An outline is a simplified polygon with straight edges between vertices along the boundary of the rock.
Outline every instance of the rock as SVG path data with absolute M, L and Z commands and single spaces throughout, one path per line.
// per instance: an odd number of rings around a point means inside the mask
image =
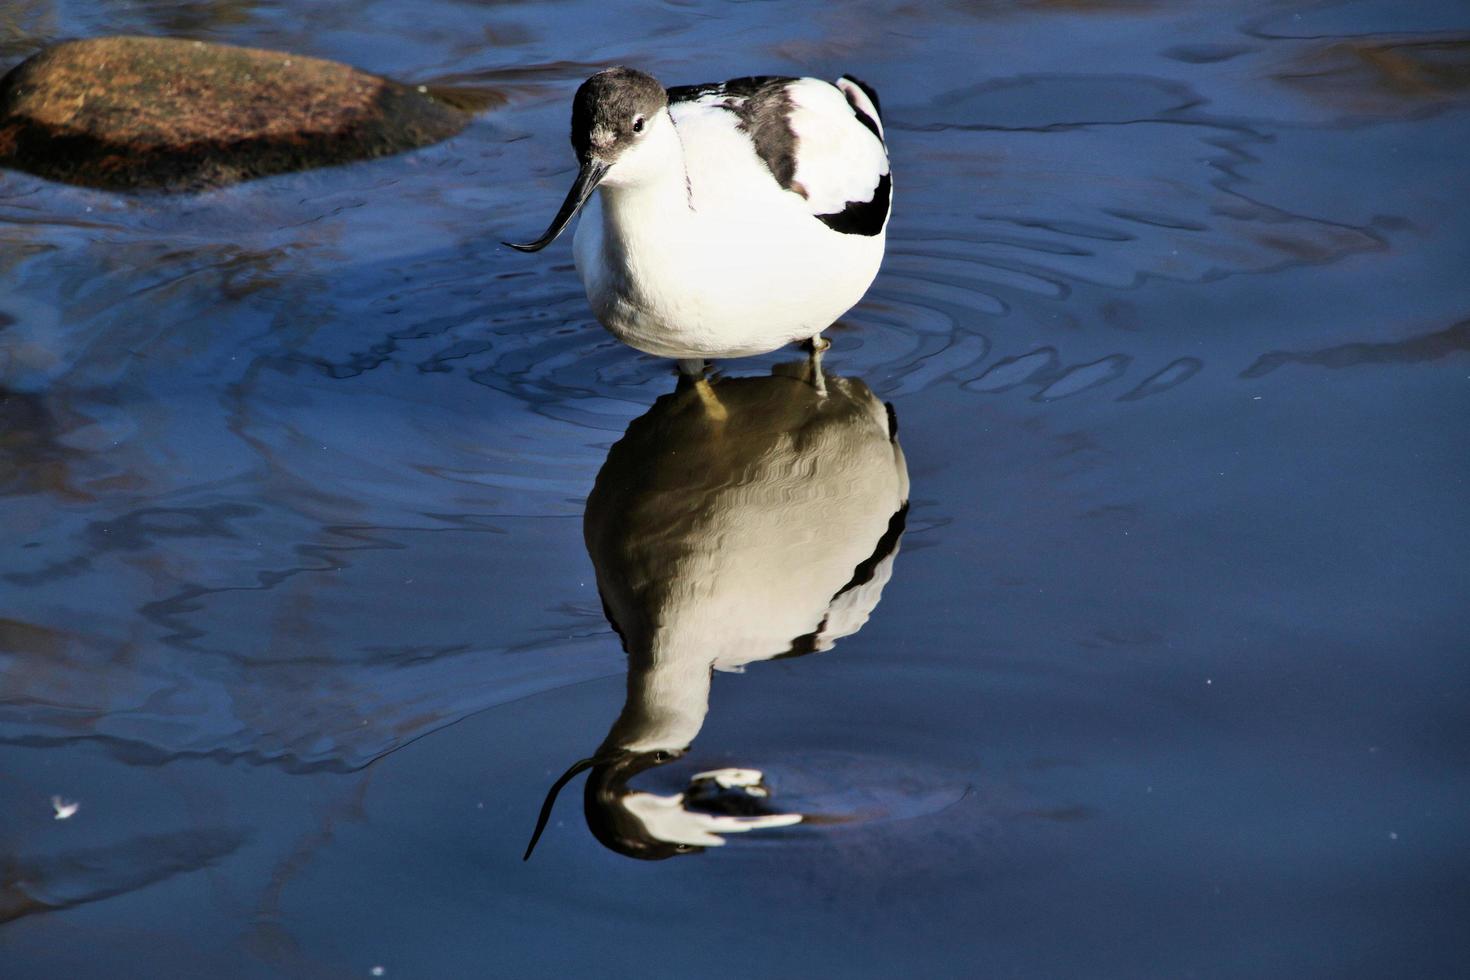
M 280 52 L 177 39 L 121 36 L 63 42 L 39 52 L 0 79 L 0 164 L 68 183 L 116 189 L 200 189 L 265 175 L 330 165 L 398 152 L 440 141 L 464 129 L 472 115 L 423 88 L 406 86 L 335 62 Z

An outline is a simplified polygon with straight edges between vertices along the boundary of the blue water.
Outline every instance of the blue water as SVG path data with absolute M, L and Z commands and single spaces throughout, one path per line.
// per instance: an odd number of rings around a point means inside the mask
M 185 197 L 119 196 L 0 173 L 0 977 L 559 977 L 568 975 L 1402 977 L 1463 973 L 1463 924 L 1470 919 L 1470 559 L 1465 422 L 1470 404 L 1470 12 L 1462 2 L 1095 2 L 604 4 L 28 2 L 0 3 L 0 68 L 61 37 L 162 32 L 332 57 L 411 82 L 476 86 L 506 97 L 459 138 L 413 154 Z M 685 757 L 638 777 L 649 793 L 677 794 L 698 771 L 734 765 L 762 770 L 776 800 L 831 819 L 729 836 L 726 846 L 647 863 L 602 847 L 583 821 L 580 781 L 565 793 L 531 862 L 520 857 L 551 780 L 600 744 L 623 704 L 627 660 L 603 614 L 582 533 L 583 504 L 611 446 L 676 383 L 668 365 L 619 346 L 590 318 L 565 242 L 532 257 L 496 245 L 541 230 L 571 180 L 567 103 L 580 78 L 606 63 L 633 63 L 673 85 L 754 73 L 857 74 L 881 91 L 896 184 L 887 260 L 869 296 L 832 331 L 828 366 L 892 403 L 912 487 L 902 544 L 869 622 L 829 650 L 714 677 L 707 721 Z M 721 365 L 728 377 L 767 376 L 790 352 Z M 70 820 L 53 819 L 52 795 L 81 804 Z

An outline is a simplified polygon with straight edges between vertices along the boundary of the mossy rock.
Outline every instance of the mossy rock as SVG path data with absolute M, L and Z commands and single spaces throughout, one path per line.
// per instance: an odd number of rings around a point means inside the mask
M 436 98 L 426 89 L 407 86 L 335 62 L 281 52 L 169 38 L 118 36 L 63 42 L 41 51 L 0 78 L 0 164 L 58 181 L 121 190 L 191 190 L 229 184 L 246 179 L 381 156 L 431 144 L 460 132 L 472 114 Z

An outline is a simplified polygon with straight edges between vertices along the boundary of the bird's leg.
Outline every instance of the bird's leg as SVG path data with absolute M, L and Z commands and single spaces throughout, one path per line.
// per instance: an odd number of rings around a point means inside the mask
M 728 411 L 719 401 L 709 380 L 705 377 L 706 363 L 703 359 L 678 359 L 678 366 L 681 377 L 690 379 L 694 390 L 708 415 L 713 421 L 722 422 L 728 418 Z
M 818 395 L 825 397 L 827 393 L 825 378 L 821 365 L 822 354 L 831 346 L 830 342 L 819 334 L 808 340 L 809 356 L 809 367 L 811 375 L 811 381 Z
M 695 390 L 712 421 L 721 422 L 727 421 L 728 412 L 724 405 L 720 402 L 709 380 L 702 377 L 694 382 Z

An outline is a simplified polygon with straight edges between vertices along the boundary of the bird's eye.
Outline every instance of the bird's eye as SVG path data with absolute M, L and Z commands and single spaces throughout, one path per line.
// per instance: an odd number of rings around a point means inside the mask
M 632 128 L 634 133 L 641 133 L 644 128 L 644 117 L 640 116 L 634 118 Z

